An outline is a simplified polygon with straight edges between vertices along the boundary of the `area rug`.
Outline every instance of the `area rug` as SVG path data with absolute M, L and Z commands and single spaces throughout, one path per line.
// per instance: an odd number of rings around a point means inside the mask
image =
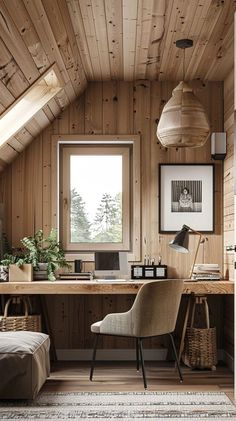
M 231 419 L 236 420 L 236 408 L 224 392 L 197 393 L 191 392 L 119 392 L 114 392 L 110 393 L 104 392 L 79 392 L 77 393 L 42 393 L 33 401 L 8 401 L 4 400 L 0 401 L 0 420 L 20 419 L 31 420 L 47 420 L 51 419 L 64 420 L 68 420 L 72 419 L 79 420 L 91 419 L 96 421 L 105 419 L 132 420 L 146 419 L 151 420 L 165 419 L 186 420 L 208 420 L 210 419 L 225 420 Z

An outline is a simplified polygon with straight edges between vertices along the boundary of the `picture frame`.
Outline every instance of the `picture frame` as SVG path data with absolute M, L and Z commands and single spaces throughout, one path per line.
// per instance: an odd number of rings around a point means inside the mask
M 175 233 L 180 230 L 184 224 L 195 230 L 204 233 L 214 233 L 214 164 L 159 164 L 159 233 Z

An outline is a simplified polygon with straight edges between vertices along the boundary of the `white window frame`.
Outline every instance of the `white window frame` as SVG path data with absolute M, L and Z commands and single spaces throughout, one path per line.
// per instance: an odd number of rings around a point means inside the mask
M 131 180 L 130 189 L 131 193 L 130 216 L 130 249 L 128 255 L 129 261 L 140 261 L 141 257 L 141 214 L 140 191 L 141 180 L 140 177 L 140 136 L 136 135 L 121 135 L 117 136 L 107 135 L 52 135 L 52 169 L 51 192 L 52 198 L 51 205 L 52 225 L 60 231 L 60 198 L 59 196 L 61 163 L 60 162 L 60 148 L 62 144 L 79 145 L 108 145 L 115 145 L 119 146 L 130 145 L 131 155 L 131 168 L 130 166 Z M 74 251 L 65 253 L 68 261 L 80 258 L 86 261 L 94 261 L 94 254 L 89 251 Z M 59 240 L 62 240 L 61 236 L 59 236 Z

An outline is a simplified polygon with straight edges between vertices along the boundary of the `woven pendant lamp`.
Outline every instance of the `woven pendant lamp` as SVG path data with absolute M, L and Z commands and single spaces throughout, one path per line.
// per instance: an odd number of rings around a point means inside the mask
M 163 109 L 157 128 L 157 136 L 159 140 L 164 147 L 199 147 L 203 146 L 210 134 L 210 126 L 208 118 L 203 106 L 195 96 L 191 87 L 186 82 L 182 81 L 178 85 L 172 92 L 172 96 Z M 192 40 L 185 39 L 176 41 L 176 47 L 185 49 L 192 46 L 193 44 Z

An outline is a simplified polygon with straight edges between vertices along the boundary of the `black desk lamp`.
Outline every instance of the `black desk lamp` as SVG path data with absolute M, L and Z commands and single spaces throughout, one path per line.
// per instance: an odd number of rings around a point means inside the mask
M 189 277 L 191 279 L 194 267 L 199 249 L 200 244 L 205 241 L 206 238 L 199 232 L 186 225 L 183 225 L 181 231 L 178 232 L 175 237 L 174 240 L 169 243 L 169 246 L 175 250 L 182 253 L 188 253 L 189 251 L 188 247 L 189 241 L 189 232 L 192 232 L 200 236 L 199 237 L 199 238 L 194 258 Z

